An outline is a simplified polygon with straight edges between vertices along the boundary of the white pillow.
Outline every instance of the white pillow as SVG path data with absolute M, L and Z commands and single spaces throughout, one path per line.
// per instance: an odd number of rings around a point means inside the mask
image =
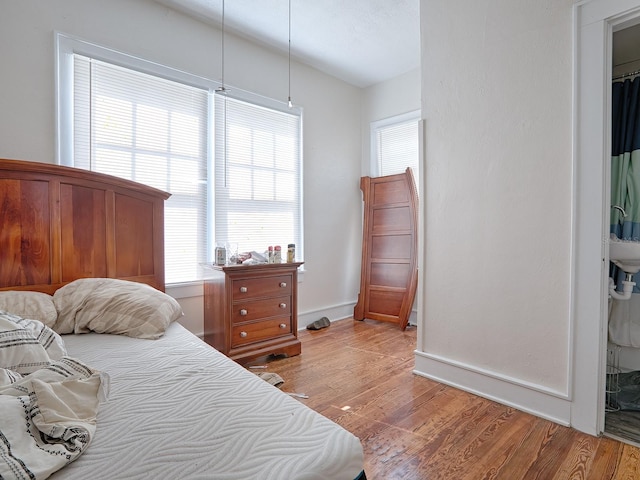
M 0 291 L 0 310 L 14 314 L 24 318 L 38 320 L 49 327 L 53 326 L 57 318 L 57 312 L 53 301 L 53 297 L 44 293 L 32 291 Z
M 174 321 L 184 314 L 177 300 L 148 285 L 140 283 L 108 278 L 87 278 L 74 281 L 57 290 L 53 296 L 58 315 L 54 330 L 60 334 L 71 333 L 85 333 L 90 332 L 120 334 L 139 338 L 156 339 L 163 335 L 167 327 Z

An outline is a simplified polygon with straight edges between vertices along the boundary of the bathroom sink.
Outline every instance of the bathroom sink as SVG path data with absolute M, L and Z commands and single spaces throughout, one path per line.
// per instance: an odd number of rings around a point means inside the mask
M 609 244 L 609 257 L 611 261 L 625 272 L 629 274 L 634 274 L 640 272 L 640 241 L 632 241 L 620 240 L 612 233 Z

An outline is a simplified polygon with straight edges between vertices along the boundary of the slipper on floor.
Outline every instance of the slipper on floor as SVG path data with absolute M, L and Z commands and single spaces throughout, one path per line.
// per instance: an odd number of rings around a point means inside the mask
M 319 330 L 326 327 L 330 326 L 330 322 L 328 318 L 326 317 L 322 317 L 322 318 L 308 325 L 307 326 L 306 328 L 310 330 Z
M 256 374 L 258 375 L 258 376 L 267 382 L 274 386 L 279 388 L 284 382 L 284 380 L 278 374 L 271 372 L 261 372 Z

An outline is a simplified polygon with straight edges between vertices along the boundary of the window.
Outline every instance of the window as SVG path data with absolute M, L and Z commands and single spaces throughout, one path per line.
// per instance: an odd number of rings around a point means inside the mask
M 264 251 L 270 245 L 296 243 L 298 252 L 302 252 L 301 157 L 301 115 L 299 110 L 288 111 L 285 105 L 240 91 L 233 98 L 214 95 L 217 83 L 66 37 L 58 34 L 58 163 L 119 176 L 170 192 L 172 196 L 165 202 L 165 276 L 168 284 L 198 280 L 203 262 L 212 262 L 216 241 L 227 243 L 241 251 Z
M 403 173 L 408 166 L 412 168 L 414 178 L 417 179 L 419 174 L 419 111 L 406 114 L 371 123 L 371 130 L 372 175 L 382 176 Z
M 284 253 L 289 243 L 298 245 L 296 257 L 301 259 L 301 229 L 295 227 L 301 225 L 301 174 L 300 116 L 294 113 L 267 108 L 225 95 L 216 95 L 215 108 L 216 112 L 215 229 L 218 242 L 230 243 L 232 250 L 262 252 L 269 246 L 281 245 Z
M 197 278 L 199 263 L 206 261 L 207 191 L 207 115 L 208 91 L 113 65 L 83 56 L 74 55 L 74 103 L 73 166 L 130 179 L 172 193 L 165 205 L 165 266 L 167 282 L 178 282 Z

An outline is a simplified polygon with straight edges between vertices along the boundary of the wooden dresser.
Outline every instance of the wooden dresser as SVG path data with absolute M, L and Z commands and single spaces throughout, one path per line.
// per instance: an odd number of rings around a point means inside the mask
M 213 268 L 204 283 L 204 339 L 208 343 L 240 364 L 262 356 L 285 354 L 291 356 L 301 354 L 301 344 L 297 337 L 297 269 L 303 262 L 250 265 L 236 265 Z

